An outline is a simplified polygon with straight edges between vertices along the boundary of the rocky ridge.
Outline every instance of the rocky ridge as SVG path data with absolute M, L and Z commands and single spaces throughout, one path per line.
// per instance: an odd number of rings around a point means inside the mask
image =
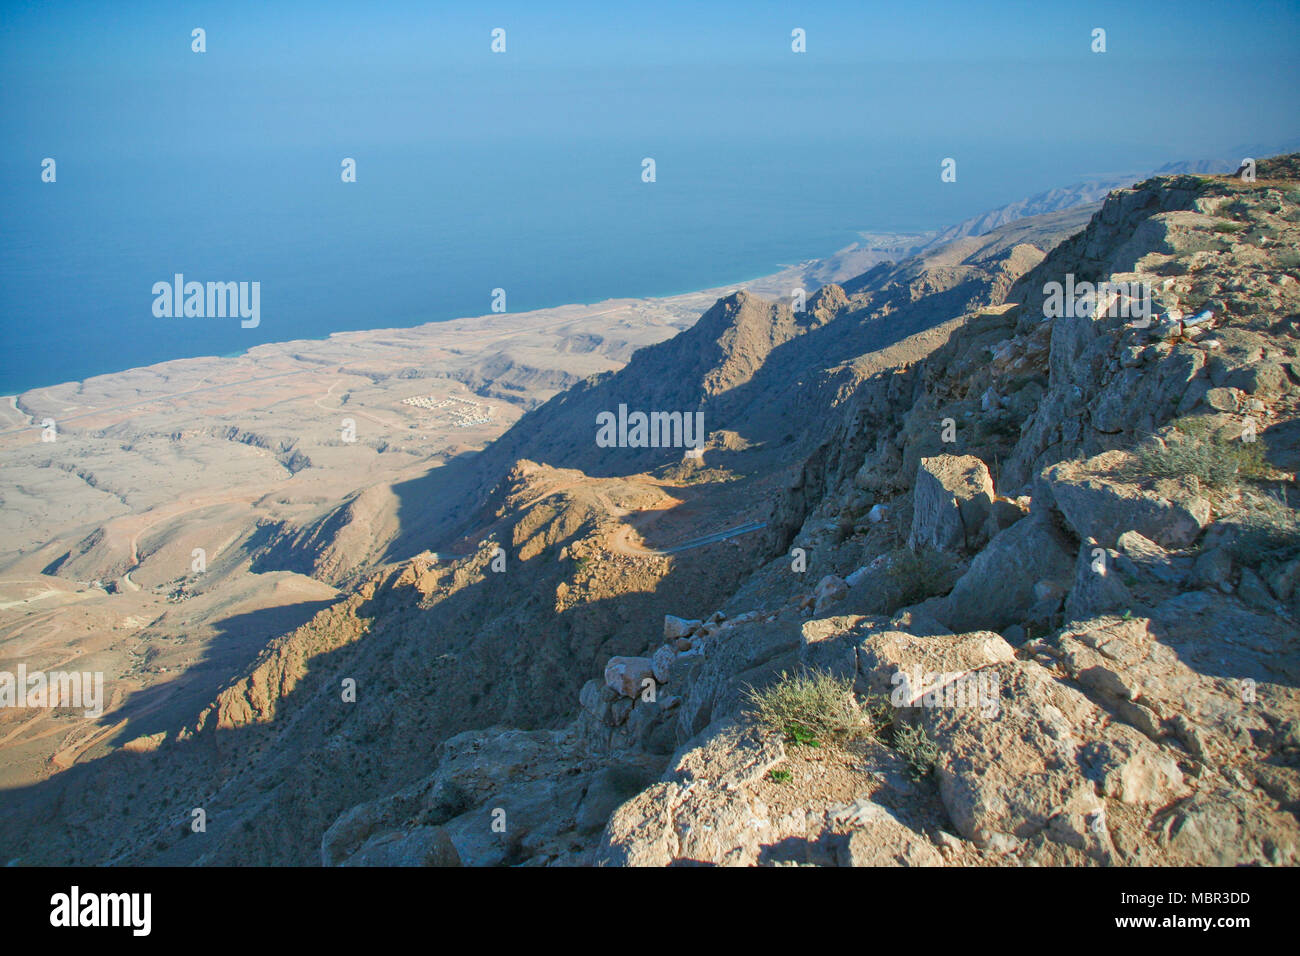
M 445 824 L 464 862 L 626 865 L 1293 865 L 1300 845 L 1299 546 L 1294 523 L 1298 375 L 1294 243 L 1299 195 L 1285 160 L 1251 186 L 1201 176 L 1154 180 L 1112 196 L 1085 232 L 1059 247 L 1010 290 L 1008 305 L 964 317 L 924 360 L 868 376 L 844 403 L 843 425 L 810 458 L 774 507 L 770 534 L 780 551 L 714 613 L 698 620 L 666 615 L 661 644 L 641 656 L 614 656 L 581 690 L 578 720 L 544 739 L 494 727 L 456 741 L 498 766 L 516 766 L 521 747 L 535 754 L 521 784 L 506 773 L 479 794 L 486 799 Z M 889 694 L 898 673 L 933 674 L 936 681 L 897 710 L 895 723 L 922 728 L 936 751 L 923 774 L 883 737 L 824 752 L 761 731 L 746 714 L 745 693 L 804 667 L 850 678 L 860 701 Z M 1146 325 L 1101 314 L 1044 321 L 1041 288 L 1067 272 L 1083 280 L 1150 281 L 1165 320 Z M 1263 455 L 1226 485 L 1150 473 L 1159 451 L 1199 442 L 1210 457 L 1233 454 L 1252 417 Z M 356 813 L 375 823 L 346 859 L 366 854 L 367 841 L 427 840 L 424 832 L 370 804 Z M 522 808 L 513 856 L 480 839 L 486 814 Z M 424 786 L 425 800 L 455 777 L 442 765 Z M 1261 509 L 1273 550 L 1244 547 L 1259 530 Z M 1194 324 L 1171 318 L 1208 305 L 1214 318 Z M 986 695 L 962 702 L 960 689 L 975 676 Z M 1214 240 L 1244 232 L 1249 247 Z M 613 810 L 596 846 L 594 822 Z
M 1295 158 L 1261 162 L 1257 184 L 1194 175 L 1156 179 L 1112 194 L 1084 231 L 1049 250 L 1017 244 L 899 267 L 812 295 L 807 316 L 744 295 L 722 300 L 698 339 L 766 344 L 724 351 L 665 396 L 716 402 L 719 422 L 758 442 L 719 448 L 718 461 L 747 465 L 745 496 L 770 503 L 765 530 L 737 553 L 711 547 L 666 558 L 621 550 L 623 518 L 677 507 L 684 485 L 645 473 L 598 476 L 515 455 L 545 442 L 525 435 L 501 444 L 513 464 L 474 516 L 474 555 L 447 562 L 428 552 L 398 562 L 273 646 L 189 728 L 133 741 L 124 754 L 62 782 L 57 838 L 38 828 L 2 848 L 10 855 L 120 862 L 533 865 L 835 864 L 846 865 L 1293 863 L 1297 852 L 1300 758 L 1297 641 L 1300 559 L 1294 532 L 1300 386 L 1296 241 L 1300 219 Z M 895 712 L 893 726 L 923 729 L 935 755 L 920 771 L 889 735 L 823 750 L 764 733 L 746 716 L 746 694 L 805 667 L 849 679 L 863 704 L 891 692 L 898 672 L 939 675 Z M 1101 312 L 1044 320 L 1045 285 L 1065 278 L 1151 282 L 1161 317 L 1145 325 Z M 106 839 L 101 829 L 103 794 L 135 793 L 151 773 L 167 781 L 131 826 Z M 646 367 L 635 359 L 624 372 L 584 387 L 635 397 Z M 214 809 L 206 838 L 187 836 L 185 809 L 200 801 Z M 338 707 L 337 681 L 347 674 L 367 696 L 352 711 Z M 506 591 L 491 586 L 499 547 L 516 570 Z M 583 398 L 579 393 L 529 414 L 543 425 Z M 798 442 L 764 431 L 790 419 L 809 423 Z

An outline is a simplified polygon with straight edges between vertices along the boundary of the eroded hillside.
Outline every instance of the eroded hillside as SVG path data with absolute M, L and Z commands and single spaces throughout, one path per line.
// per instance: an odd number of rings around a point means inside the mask
M 1292 160 L 1260 162 L 1258 183 L 1194 176 L 1156 179 L 1113 194 L 1080 234 L 1034 246 L 1017 224 L 816 292 L 802 312 L 743 293 L 722 299 L 692 328 L 532 410 L 486 451 L 398 488 L 398 519 L 376 538 L 351 519 L 359 502 L 268 544 L 260 560 L 329 572 L 343 545 L 393 562 L 268 650 L 188 725 L 140 736 L 115 755 L 74 767 L 7 804 L 0 853 L 24 862 L 585 864 L 1294 862 L 1300 797 L 1297 633 L 1300 533 L 1296 529 L 1300 189 Z M 945 675 L 877 721 L 880 731 L 841 747 L 802 746 L 746 717 L 747 688 L 767 689 L 804 666 L 850 681 L 857 706 L 872 714 L 900 671 Z M 618 406 L 704 412 L 710 439 L 700 461 L 676 450 L 601 449 L 592 441 L 597 413 Z M 1072 280 L 1150 283 L 1160 316 L 1144 323 L 1092 311 L 1044 320 L 1046 285 Z M 965 707 L 940 693 L 966 679 L 997 692 Z M 192 830 L 194 808 L 206 811 L 206 832 Z

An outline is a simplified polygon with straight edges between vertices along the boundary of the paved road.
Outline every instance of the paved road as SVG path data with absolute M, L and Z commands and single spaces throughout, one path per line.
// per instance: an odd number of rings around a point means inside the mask
M 657 555 L 669 555 L 682 552 L 707 545 L 728 540 L 741 535 L 751 533 L 766 527 L 766 522 L 755 521 L 744 524 L 695 539 L 683 543 L 669 548 L 661 549 L 636 549 L 638 553 Z

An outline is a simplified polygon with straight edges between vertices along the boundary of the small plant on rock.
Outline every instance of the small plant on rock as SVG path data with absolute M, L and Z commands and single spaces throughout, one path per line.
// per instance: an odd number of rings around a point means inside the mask
M 910 724 L 896 723 L 893 729 L 893 746 L 907 761 L 915 777 L 920 778 L 932 773 L 940 754 L 938 746 L 928 735 L 924 728 L 918 724 Z
M 1174 423 L 1174 430 L 1165 441 L 1147 441 L 1137 447 L 1138 468 L 1145 474 L 1157 478 L 1195 477 L 1200 483 L 1216 491 L 1229 492 L 1236 490 L 1243 482 L 1268 477 L 1270 470 L 1265 459 L 1265 446 L 1262 440 L 1244 442 L 1239 439 L 1223 437 L 1195 419 L 1185 419 Z
M 744 715 L 765 729 L 781 733 L 786 741 L 798 745 L 819 746 L 824 743 L 838 743 L 875 736 L 875 727 L 871 713 L 862 709 L 853 695 L 852 679 L 839 677 L 824 671 L 810 670 L 791 675 L 783 672 L 775 683 L 762 689 L 746 688 L 746 700 L 749 706 Z

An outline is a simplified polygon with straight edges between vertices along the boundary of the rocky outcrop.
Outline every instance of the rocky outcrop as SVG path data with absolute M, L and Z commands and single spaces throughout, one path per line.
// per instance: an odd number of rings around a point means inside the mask
M 1189 493 L 1174 482 L 1165 482 L 1166 497 L 1155 490 L 1147 490 L 1128 478 L 1137 468 L 1132 455 L 1121 451 L 1111 451 L 1080 462 L 1066 462 L 1047 468 L 1041 476 L 1035 490 L 1043 506 L 1055 507 L 1078 538 L 1095 540 L 1101 546 L 1114 548 L 1121 534 L 1135 532 L 1166 548 L 1180 548 L 1193 544 L 1210 519 L 1210 502 L 1202 496 Z
M 921 459 L 913 491 L 913 517 L 908 546 L 914 550 L 929 549 L 945 551 L 978 549 L 986 540 L 987 523 L 991 517 L 994 499 L 993 482 L 983 461 L 971 455 L 958 456 L 944 455 Z
M 1038 512 L 1000 533 L 974 558 L 968 571 L 961 577 L 948 595 L 931 603 L 929 611 L 953 631 L 986 628 L 999 631 L 1023 621 L 1027 614 L 1057 593 L 1063 594 L 1073 576 L 1074 562 L 1070 542 L 1059 529 L 1050 514 Z M 1038 614 L 1050 616 L 1055 608 Z
M 1176 416 L 1201 415 L 1235 439 L 1253 416 L 1280 438 L 1293 434 L 1300 353 L 1293 327 L 1267 329 L 1251 316 L 1295 314 L 1300 302 L 1293 275 L 1267 279 L 1271 232 L 1293 234 L 1277 216 L 1287 203 L 1274 186 L 1245 190 L 1198 178 L 1174 178 L 1118 192 L 1081 235 L 1052 253 L 1011 294 L 1020 307 L 999 339 L 995 317 L 974 318 L 915 369 L 902 392 L 868 381 L 840 444 L 806 468 L 801 493 L 825 504 L 807 513 L 792 542 L 832 559 L 817 588 L 792 605 L 803 613 L 796 662 L 852 681 L 859 700 L 892 703 L 893 725 L 840 764 L 758 731 L 723 693 L 707 727 L 697 720 L 663 780 L 614 813 L 597 858 L 605 865 L 755 864 L 882 865 L 1293 865 L 1300 856 L 1300 666 L 1295 655 L 1300 528 L 1294 517 L 1294 454 L 1283 444 L 1266 446 L 1276 492 L 1271 505 L 1243 471 L 1235 487 L 1146 473 L 1134 446 L 1150 435 L 1165 443 Z M 1100 311 L 1043 322 L 1041 288 L 1068 271 L 1081 279 L 1151 280 L 1159 308 L 1172 310 L 1210 289 L 1216 318 L 1131 324 Z M 953 589 L 905 608 L 888 608 L 889 542 L 904 534 L 914 551 L 952 551 L 962 563 Z M 822 516 L 857 508 L 865 491 L 882 520 L 854 522 L 851 538 Z M 961 455 L 942 447 L 940 424 L 973 421 Z M 1227 214 L 1257 230 L 1254 245 L 1222 239 Z M 1016 499 L 996 496 L 988 471 L 995 458 Z M 717 689 L 729 681 L 707 656 L 700 669 Z M 914 738 L 920 731 L 932 747 L 918 774 Z M 983 334 L 992 341 L 978 363 L 965 359 Z M 780 676 L 760 669 L 747 672 L 757 687 Z M 1237 454 L 1206 439 L 1205 454 Z M 844 614 L 867 603 L 884 614 Z

